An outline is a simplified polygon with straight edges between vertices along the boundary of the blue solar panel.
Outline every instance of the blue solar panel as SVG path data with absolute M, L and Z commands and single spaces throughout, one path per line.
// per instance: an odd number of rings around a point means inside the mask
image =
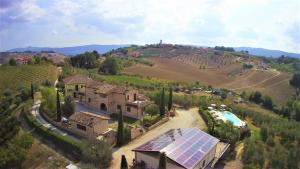
M 208 134 L 198 129 L 194 128 L 188 128 L 186 129 L 173 129 L 161 135 L 133 150 L 136 151 L 150 151 L 165 152 L 167 157 L 173 160 L 186 168 L 192 168 L 212 149 L 219 141 L 219 140 Z

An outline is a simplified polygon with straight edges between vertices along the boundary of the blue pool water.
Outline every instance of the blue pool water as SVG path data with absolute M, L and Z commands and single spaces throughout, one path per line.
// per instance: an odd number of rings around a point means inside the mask
M 232 113 L 228 111 L 223 111 L 221 112 L 225 119 L 228 121 L 232 122 L 234 126 L 239 126 L 239 127 L 244 125 L 244 122 L 240 120 L 237 116 Z

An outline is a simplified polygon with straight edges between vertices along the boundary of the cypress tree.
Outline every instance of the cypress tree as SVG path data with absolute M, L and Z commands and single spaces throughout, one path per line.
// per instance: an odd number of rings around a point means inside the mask
M 169 92 L 169 96 L 168 107 L 168 111 L 170 111 L 172 107 L 173 103 L 172 94 L 173 96 L 172 92 L 173 94 L 172 89 L 172 87 L 170 87 Z
M 122 155 L 121 161 L 121 165 L 120 169 L 128 169 L 128 165 L 125 155 Z
M 60 100 L 59 92 L 57 89 L 57 121 L 60 122 L 61 120 L 61 113 Z
M 160 115 L 163 116 L 165 115 L 165 107 L 164 92 L 164 87 L 162 90 L 160 102 Z
M 122 111 L 120 109 L 119 113 L 118 122 L 117 138 L 117 146 L 122 146 L 122 145 L 124 141 L 124 124 Z
M 166 156 L 164 152 L 160 155 L 160 156 L 158 169 L 166 169 Z
M 34 101 L 34 88 L 32 82 L 31 85 L 31 97 Z

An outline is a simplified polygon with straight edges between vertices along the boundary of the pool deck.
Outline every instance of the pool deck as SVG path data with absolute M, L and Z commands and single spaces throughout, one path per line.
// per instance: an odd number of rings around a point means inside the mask
M 229 121 L 233 123 L 233 125 L 240 128 L 240 127 L 244 127 L 246 124 L 245 122 L 240 119 L 234 114 L 231 112 L 224 110 L 226 111 L 212 110 L 208 112 L 214 117 L 225 122 Z M 234 120 L 231 120 L 225 117 L 222 112 L 226 112 L 231 113 L 230 116 L 234 116 L 232 117 L 237 119 L 235 120 L 239 120 L 238 124 L 235 123 Z

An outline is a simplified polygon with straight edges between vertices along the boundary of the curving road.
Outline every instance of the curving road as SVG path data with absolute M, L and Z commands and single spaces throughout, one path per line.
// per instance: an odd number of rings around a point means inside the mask
M 33 105 L 32 108 L 31 113 L 36 120 L 45 127 L 57 133 L 58 134 L 65 136 L 67 136 L 76 141 L 80 142 L 81 140 L 78 138 L 65 132 L 66 131 L 61 130 L 54 126 L 50 123 L 45 120 L 40 114 L 39 110 L 41 103 L 41 101 L 40 100 L 36 100 Z

